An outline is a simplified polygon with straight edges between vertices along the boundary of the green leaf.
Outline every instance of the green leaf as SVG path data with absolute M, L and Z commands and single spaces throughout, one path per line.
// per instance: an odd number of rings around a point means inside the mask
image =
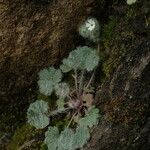
M 87 56 L 85 64 L 85 69 L 86 67 L 87 71 L 91 71 L 98 65 L 99 59 L 99 58 L 96 53 L 96 49 L 95 51 L 90 51 L 89 55 Z
M 97 125 L 98 123 L 99 113 L 99 109 L 98 109 L 94 107 L 89 110 L 88 111 L 85 116 L 85 117 L 80 119 L 79 121 L 79 125 L 85 127 L 90 127 L 90 129 L 93 125 Z
M 67 72 L 71 70 L 77 70 L 77 69 L 81 70 L 86 69 L 87 71 L 91 71 L 97 66 L 99 61 L 99 57 L 97 53 L 96 54 L 96 50 L 86 46 L 82 47 L 79 47 L 70 53 L 68 58 L 63 60 L 63 64 L 59 67 L 61 68 L 63 72 Z M 69 69 L 66 69 L 67 68 Z
M 39 89 L 40 93 L 45 94 L 43 95 L 50 96 L 52 94 L 53 90 L 54 86 L 53 88 L 53 83 L 51 81 L 47 80 L 40 80 L 38 81 Z
M 61 81 L 62 77 L 62 74 L 60 70 L 58 69 L 53 68 L 55 67 L 49 67 L 48 69 L 44 69 L 39 72 L 39 79 L 42 80 L 48 80 L 53 82 L 53 84 L 55 84 Z
M 41 93 L 47 96 L 50 96 L 54 89 L 54 86 L 60 82 L 62 78 L 62 74 L 59 68 L 57 71 L 54 67 L 49 67 L 51 68 L 41 70 L 39 73 L 39 79 L 38 83 L 39 89 Z
M 130 5 L 134 4 L 136 1 L 137 0 L 127 0 L 127 4 Z
M 44 143 L 48 146 L 48 150 L 57 150 L 59 135 L 59 131 L 57 127 L 51 127 L 51 125 L 48 129 L 48 130 L 45 134 L 45 139 Z
M 71 146 L 75 149 L 81 148 L 86 144 L 90 137 L 89 129 L 82 126 L 79 126 L 76 130 L 76 132 L 73 139 L 73 146 Z
M 41 100 L 38 100 L 33 103 L 31 104 L 30 105 L 27 112 L 27 116 L 28 122 L 29 124 L 34 126 L 38 129 L 45 128 L 49 123 L 49 119 L 46 115 L 46 112 L 47 114 L 49 108 L 48 103 Z
M 60 149 L 68 150 L 72 150 L 73 140 L 74 136 L 74 132 L 69 128 L 65 128 L 65 130 L 61 132 L 58 142 L 58 149 L 59 149 L 62 150 Z
M 60 69 L 64 72 L 62 73 L 66 73 L 72 70 L 72 67 L 69 66 L 72 66 L 67 64 L 69 64 L 67 59 L 64 59 L 63 61 L 63 65 L 60 66 Z
M 49 127 L 47 132 L 45 134 L 45 144 L 47 144 L 48 148 L 48 150 L 75 150 L 79 148 L 81 148 L 86 144 L 90 137 L 89 131 L 88 128 L 82 127 L 84 126 L 79 126 L 76 130 L 75 134 L 72 129 L 68 128 L 64 128 L 66 129 L 59 134 L 58 128 L 56 127 Z
M 57 96 L 61 99 L 62 99 L 66 98 L 69 94 L 70 90 L 68 84 L 66 83 L 60 83 L 56 85 L 55 88 L 55 92 Z
M 58 99 L 56 103 L 57 103 L 57 109 L 63 109 L 65 104 L 65 103 L 64 99 Z

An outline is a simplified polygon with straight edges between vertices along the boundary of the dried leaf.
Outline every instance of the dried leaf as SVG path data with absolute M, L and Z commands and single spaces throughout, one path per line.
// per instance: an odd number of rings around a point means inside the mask
M 94 99 L 93 94 L 87 93 L 83 93 L 82 95 L 82 99 L 84 103 L 84 106 L 89 107 L 91 107 L 93 105 Z

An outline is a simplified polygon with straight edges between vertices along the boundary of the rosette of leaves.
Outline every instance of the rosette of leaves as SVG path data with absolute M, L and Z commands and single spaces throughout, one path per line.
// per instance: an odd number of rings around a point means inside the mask
M 79 28 L 79 34 L 83 37 L 89 39 L 89 40 L 97 43 L 98 41 L 99 43 L 100 37 L 100 26 L 98 20 L 95 18 L 88 18 Z
M 35 101 L 34 103 L 30 104 L 30 105 L 27 111 L 27 119 L 29 124 L 37 128 L 37 129 L 41 129 L 47 127 L 45 126 L 49 125 L 49 118 L 46 114 L 48 113 L 49 107 L 47 102 L 40 100 Z
M 99 115 L 99 110 L 93 106 L 94 96 L 90 91 L 92 80 L 94 76 L 95 70 L 93 73 L 87 84 L 85 78 L 85 73 L 87 70 L 87 73 L 95 69 L 99 62 L 99 56 L 96 49 L 85 46 L 82 47 L 78 47 L 69 54 L 68 58 L 64 59 L 62 64 L 59 69 L 55 69 L 54 67 L 50 67 L 46 69 L 41 70 L 39 73 L 39 78 L 38 82 L 39 90 L 43 95 L 50 96 L 54 91 L 59 100 L 56 101 L 57 109 L 50 112 L 49 111 L 48 103 L 42 100 L 38 100 L 31 104 L 28 109 L 27 114 L 28 123 L 34 126 L 38 129 L 46 128 L 49 124 L 49 118 L 50 116 L 54 117 L 64 113 L 70 120 L 66 128 L 65 125 L 66 123 L 60 128 L 50 126 L 45 134 L 45 138 L 44 142 L 47 146 L 49 150 L 75 150 L 83 147 L 88 141 L 90 137 L 89 129 L 98 123 Z M 94 42 L 99 42 L 100 28 L 98 21 L 94 18 L 89 18 L 86 22 L 81 25 L 79 31 L 82 36 Z M 73 70 L 74 86 L 70 88 L 68 84 L 64 82 L 61 82 L 62 76 L 62 72 L 66 73 Z M 72 129 L 72 125 L 77 128 Z
M 60 82 L 62 78 L 62 74 L 60 70 L 61 69 L 56 69 L 53 67 L 49 67 L 51 68 L 41 70 L 39 73 L 39 79 L 38 81 L 39 91 L 43 94 L 47 96 L 50 96 L 54 90 L 55 86 Z
M 67 72 L 71 71 L 72 70 L 82 70 L 86 69 L 88 71 L 92 71 L 98 64 L 99 60 L 99 56 L 97 54 L 96 50 L 92 48 L 85 46 L 81 47 L 77 47 L 74 51 L 70 52 L 69 56 L 67 56 L 69 57 L 63 60 L 63 64 L 60 67 L 60 68 L 64 73 Z

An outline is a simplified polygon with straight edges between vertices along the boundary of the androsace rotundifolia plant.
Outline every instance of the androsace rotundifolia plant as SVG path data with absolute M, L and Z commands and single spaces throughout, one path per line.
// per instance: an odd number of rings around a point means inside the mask
M 38 129 L 42 129 L 47 127 L 51 123 L 49 118 L 54 116 L 62 113 L 66 113 L 66 117 L 70 118 L 67 125 L 65 126 L 63 130 L 55 126 L 49 126 L 45 134 L 45 139 L 44 141 L 48 148 L 48 150 L 75 150 L 82 147 L 86 144 L 90 137 L 90 128 L 98 123 L 99 116 L 99 109 L 96 108 L 93 103 L 94 101 L 94 96 L 92 93 L 92 89 L 91 84 L 95 74 L 95 70 L 99 63 L 99 55 L 97 49 L 92 48 L 87 46 L 81 46 L 83 47 L 78 47 L 74 50 L 70 52 L 69 56 L 63 60 L 61 65 L 59 69 L 55 69 L 54 67 L 50 67 L 42 70 L 38 73 L 39 77 L 38 84 L 40 93 L 41 93 L 47 96 L 51 96 L 54 92 L 57 97 L 56 104 L 57 108 L 54 110 L 50 110 L 48 103 L 42 100 L 37 100 L 28 107 L 27 115 L 28 123 L 32 125 Z M 79 27 L 79 34 L 88 40 L 92 42 L 98 43 L 99 39 L 100 27 L 97 19 L 93 18 L 89 18 Z M 68 81 L 64 81 L 63 74 L 68 73 L 73 78 L 74 84 L 70 85 Z M 90 78 L 86 78 L 90 75 Z

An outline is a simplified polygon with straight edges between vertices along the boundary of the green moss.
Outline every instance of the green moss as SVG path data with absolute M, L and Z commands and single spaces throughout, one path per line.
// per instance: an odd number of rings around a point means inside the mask
M 27 142 L 32 141 L 30 140 L 36 139 L 36 136 L 41 135 L 42 135 L 42 130 L 37 130 L 33 127 L 27 124 L 24 125 L 16 130 L 15 134 L 14 134 L 10 143 L 8 146 L 8 149 L 11 150 L 18 150 L 21 146 Z M 31 150 L 33 149 L 35 150 L 35 146 L 36 148 L 36 150 L 41 147 L 42 143 L 43 142 L 39 140 L 38 142 L 33 142 L 30 147 Z
M 114 33 L 114 28 L 116 27 L 117 23 L 117 18 L 112 16 L 109 18 L 109 19 L 108 23 L 103 26 L 102 35 L 104 47 L 109 47 L 110 45 L 109 39 L 110 41 L 113 35 L 113 38 L 115 36 Z
M 124 56 L 126 55 L 131 48 L 133 43 L 133 39 L 135 38 L 132 30 L 129 26 L 128 20 L 126 18 L 126 14 L 124 17 L 120 18 L 110 17 L 110 19 L 106 25 L 104 25 L 102 33 L 103 37 L 101 49 L 102 57 L 102 65 L 103 71 L 106 77 L 109 77 L 110 75 L 117 66 L 119 66 L 119 64 Z
M 142 104 L 144 103 L 143 102 L 133 101 L 128 100 L 123 98 L 124 97 L 117 97 L 109 101 L 103 106 L 104 110 L 107 114 L 107 120 L 108 122 L 119 123 L 123 123 L 124 125 L 128 125 L 140 123 L 143 123 L 143 120 L 145 115 L 145 111 L 147 108 L 147 106 Z M 120 112 L 116 111 L 116 108 L 120 107 L 121 107 Z M 140 115 L 140 119 L 139 117 Z
M 12 133 L 17 127 L 19 125 L 23 122 L 24 122 L 25 114 L 22 112 L 20 112 L 20 107 L 18 105 L 20 104 L 10 104 L 8 107 L 8 105 L 3 108 L 4 109 L 8 111 L 6 111 L 1 113 L 0 116 L 1 121 L 0 122 L 0 131 L 2 131 L 4 133 Z M 9 110 L 8 108 L 9 106 Z
M 126 19 L 128 20 L 129 19 L 133 19 L 135 16 L 136 18 L 137 12 L 135 9 L 135 5 L 134 8 L 132 5 L 130 8 L 129 6 L 126 14 Z
M 114 44 L 114 39 L 116 38 L 117 32 L 116 34 L 115 29 L 117 26 L 117 18 L 111 16 L 109 19 L 108 23 L 103 26 L 102 35 L 102 46 L 101 51 L 103 63 L 102 64 L 103 71 L 106 77 L 108 77 L 113 68 L 117 65 L 116 63 L 116 59 L 118 59 L 117 56 L 113 57 L 110 55 L 108 54 L 112 52 L 112 50 L 111 49 Z

